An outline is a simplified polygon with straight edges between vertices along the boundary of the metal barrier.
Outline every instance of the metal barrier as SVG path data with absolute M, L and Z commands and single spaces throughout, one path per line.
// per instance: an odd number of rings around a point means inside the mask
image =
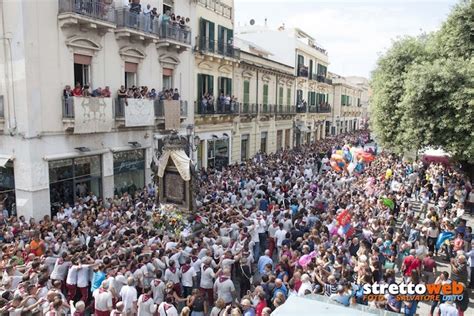
M 172 23 L 168 22 L 169 23 L 163 23 L 160 30 L 159 34 L 160 38 L 173 40 L 186 44 L 190 45 L 191 43 L 191 31 L 189 27 L 188 26 L 174 25 Z
M 59 13 L 75 13 L 86 16 L 101 20 L 108 22 L 115 23 L 115 16 L 112 4 L 107 4 L 103 1 L 97 0 L 59 0 L 58 6 L 59 8 Z
M 132 11 L 128 8 L 122 8 L 117 10 L 116 11 L 116 19 L 118 27 L 123 27 L 135 29 L 142 32 L 149 33 L 159 36 L 159 27 L 157 18 L 151 18 L 151 16 L 140 13 L 135 13 L 137 12 Z
M 62 101 L 62 112 L 63 118 L 74 118 L 74 101 L 73 97 L 65 98 L 63 96 Z

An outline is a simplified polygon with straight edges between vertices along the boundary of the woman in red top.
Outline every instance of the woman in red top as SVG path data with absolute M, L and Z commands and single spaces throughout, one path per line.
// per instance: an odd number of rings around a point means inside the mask
M 262 312 L 265 307 L 267 307 L 267 304 L 265 298 L 265 293 L 259 293 L 258 295 L 259 301 L 256 307 L 256 315 L 258 316 L 262 316 Z
M 73 96 L 82 96 L 82 88 L 80 83 L 77 83 L 75 87 L 72 91 Z

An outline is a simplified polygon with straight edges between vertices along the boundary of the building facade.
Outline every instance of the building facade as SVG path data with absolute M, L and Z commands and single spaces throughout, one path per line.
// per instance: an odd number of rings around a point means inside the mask
M 331 74 L 333 89 L 333 108 L 332 117 L 331 134 L 335 135 L 359 129 L 364 124 L 362 115 L 363 111 L 363 103 L 362 101 L 363 89 L 356 84 L 339 75 Z
M 238 36 L 245 40 L 257 43 L 271 53 L 274 60 L 293 68 L 293 74 L 296 78 L 295 85 L 295 91 L 292 97 L 292 101 L 296 106 L 297 115 L 295 119 L 295 127 L 293 141 L 295 146 L 316 141 L 325 137 L 327 129 L 330 123 L 331 106 L 333 93 L 327 70 L 329 63 L 327 52 L 316 43 L 315 39 L 300 29 L 296 28 L 287 28 L 283 26 L 277 29 L 272 29 L 266 26 L 247 26 L 239 29 Z
M 296 109 L 293 99 L 296 81 L 293 67 L 272 60 L 270 53 L 253 43 L 237 38 L 236 43 L 240 50 L 240 65 L 235 74 L 236 81 L 235 85 L 237 89 L 240 108 L 239 114 L 234 121 L 232 163 L 238 163 L 244 161 L 259 153 L 273 153 L 281 149 L 293 147 L 294 119 L 296 115 Z
M 299 29 L 256 27 L 243 28 L 234 37 L 234 4 L 232 0 L 149 0 L 150 7 L 136 7 L 141 1 L 106 0 L 0 1 L 0 200 L 8 210 L 27 218 L 51 215 L 66 202 L 72 204 L 90 194 L 103 198 L 126 192 L 132 193 L 151 181 L 150 163 L 161 151 L 164 137 L 173 129 L 189 139 L 189 153 L 198 168 L 218 168 L 247 160 L 259 152 L 272 153 L 278 150 L 321 140 L 325 137 L 360 128 L 367 120 L 370 91 L 366 79 L 357 77 L 344 78 L 328 72 L 329 59 L 326 51 L 316 44 L 315 39 Z M 76 84 L 87 86 L 94 96 L 70 95 Z M 134 87 L 146 97 L 137 99 L 122 97 Z M 184 18 L 182 23 L 169 23 L 169 11 Z M 173 91 L 173 101 L 162 100 L 165 90 Z
M 108 197 L 143 186 L 150 181 L 150 166 L 156 141 L 165 129 L 163 101 L 146 99 L 125 101 L 116 98 L 119 87 L 145 86 L 159 91 L 163 88 L 177 88 L 181 94 L 179 130 L 185 134 L 187 125 L 193 122 L 192 106 L 187 106 L 193 82 L 189 75 L 193 68 L 192 40 L 193 32 L 192 27 L 174 28 L 142 14 L 131 14 L 131 7 L 123 7 L 123 1 L 83 1 L 79 0 L 35 1 L 0 1 L 1 22 L 0 27 L 0 101 L 0 195 L 7 196 L 8 209 L 26 217 L 41 218 L 63 202 L 71 203 L 88 192 L 101 197 Z M 108 86 L 111 92 L 110 97 L 72 97 L 62 91 L 68 84 L 72 89 L 77 82 L 84 86 L 88 85 L 91 91 Z M 187 17 L 191 17 L 191 5 L 186 1 L 166 2 L 149 0 L 150 4 L 160 12 L 170 10 Z
M 213 167 L 220 168 L 230 164 L 232 160 L 232 136 L 233 122 L 238 113 L 235 97 L 235 70 L 239 64 L 239 50 L 234 47 L 234 8 L 232 0 L 193 0 L 194 9 L 194 26 L 196 30 L 194 62 L 194 86 L 192 90 L 195 118 L 193 135 L 194 143 L 194 158 L 199 169 Z

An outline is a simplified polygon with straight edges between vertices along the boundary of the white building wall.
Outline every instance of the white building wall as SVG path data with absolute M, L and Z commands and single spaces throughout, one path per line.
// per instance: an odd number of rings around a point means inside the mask
M 191 47 L 181 52 L 171 48 L 158 48 L 154 42 L 116 38 L 114 31 L 106 32 L 75 26 L 62 27 L 58 17 L 58 1 L 1 1 L 0 6 L 1 15 L 0 36 L 11 38 L 11 63 L 8 41 L 0 40 L 0 94 L 5 96 L 5 114 L 4 133 L 0 133 L 0 155 L 13 157 L 18 215 L 40 218 L 50 212 L 48 159 L 59 159 L 63 157 L 78 157 L 98 152 L 102 157 L 102 192 L 104 197 L 112 196 L 114 187 L 113 174 L 113 150 L 133 150 L 127 142 L 139 142 L 146 151 L 145 170 L 145 183 L 151 180 L 149 166 L 153 153 L 153 136 L 156 126 L 132 128 L 113 128 L 112 132 L 81 135 L 66 132 L 62 114 L 62 91 L 65 85 L 74 85 L 74 53 L 93 53 L 90 75 L 91 90 L 109 85 L 114 98 L 120 85 L 124 84 L 124 62 L 130 59 L 139 62 L 137 78 L 137 84 L 161 90 L 163 66 L 174 68 L 174 87 L 179 88 L 182 100 L 188 101 L 188 117 L 182 123 L 182 134 L 187 124 L 194 122 L 191 100 L 193 83 L 192 72 L 194 61 Z M 192 7 L 188 2 L 176 1 L 175 13 L 192 17 Z M 121 55 L 120 50 L 126 48 L 143 54 L 138 58 Z M 81 154 L 74 147 L 88 147 L 92 152 Z M 157 7 L 160 14 L 163 1 L 153 1 L 149 3 Z M 14 71 L 7 76 L 6 70 L 11 67 Z M 69 45 L 74 35 L 77 41 Z M 117 7 L 123 1 L 116 1 Z

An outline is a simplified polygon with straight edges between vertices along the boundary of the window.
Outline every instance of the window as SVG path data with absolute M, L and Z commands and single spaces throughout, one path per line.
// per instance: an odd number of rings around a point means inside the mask
M 233 40 L 233 30 L 224 27 L 219 25 L 218 28 L 218 53 L 224 55 L 228 56 L 232 56 Z
M 200 21 L 200 49 L 206 51 L 214 52 L 215 46 L 215 24 L 212 22 L 201 18 Z
M 291 146 L 290 141 L 291 129 L 286 129 L 285 132 L 285 146 L 286 148 L 290 148 Z
M 317 73 L 318 75 L 326 77 L 327 75 L 327 67 L 323 65 L 319 64 L 317 66 Z
M 260 150 L 262 153 L 266 153 L 267 149 L 267 140 L 268 132 L 263 132 L 262 131 L 261 136 Z
M 219 95 L 223 93 L 226 95 L 232 96 L 232 80 L 231 78 L 219 77 L 218 83 Z
M 169 89 L 173 88 L 173 69 L 165 68 L 163 68 L 162 84 L 162 88 Z
M 283 130 L 278 130 L 277 133 L 277 150 L 279 150 L 283 148 Z
M 137 63 L 125 62 L 125 87 L 127 88 L 137 85 L 137 75 L 138 65 Z
M 304 56 L 300 55 L 298 55 L 298 68 L 302 66 L 304 66 Z
M 198 74 L 198 89 L 197 93 L 199 102 L 201 100 L 203 95 L 208 93 L 213 94 L 213 76 L 209 75 L 202 74 Z
M 309 63 L 309 79 L 312 79 L 313 75 L 313 60 L 310 60 Z
M 248 159 L 249 157 L 249 134 L 245 134 L 241 136 L 241 160 L 242 162 Z
M 291 88 L 287 88 L 286 102 L 288 106 L 291 106 Z
M 299 103 L 303 101 L 303 91 L 301 90 L 297 90 L 297 103 Z
M 263 87 L 263 105 L 268 105 L 268 93 L 269 89 L 268 84 L 264 84 Z
M 284 91 L 283 87 L 279 87 L 279 94 L 278 103 L 281 107 L 283 105 L 283 101 L 284 95 L 283 97 Z
M 246 81 L 245 79 L 244 84 L 243 101 L 244 105 L 248 106 L 249 102 L 250 94 L 250 83 L 247 79 Z
M 139 149 L 113 153 L 114 183 L 114 194 L 120 195 L 126 192 L 133 194 L 139 189 L 145 187 L 145 152 L 143 149 Z
M 90 68 L 92 56 L 89 56 L 79 54 L 74 54 L 74 83 L 80 83 L 82 86 L 90 84 Z
M 88 156 L 71 159 L 58 160 L 49 162 L 50 199 L 54 215 L 60 205 L 65 202 L 72 204 L 79 197 L 85 196 L 92 192 L 99 198 L 102 193 L 102 163 L 100 154 L 93 156 Z
M 9 215 L 12 215 L 13 210 L 15 203 L 15 190 L 14 171 L 14 167 L 13 162 L 9 160 L 5 165 L 0 166 L 0 196 L 2 196 L 1 204 L 9 211 Z

